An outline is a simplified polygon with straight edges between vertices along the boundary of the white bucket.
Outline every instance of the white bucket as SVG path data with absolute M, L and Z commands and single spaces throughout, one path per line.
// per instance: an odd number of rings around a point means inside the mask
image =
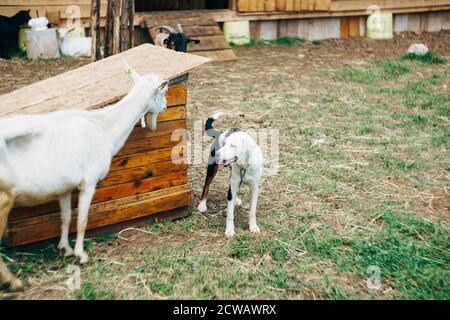
M 368 11 L 373 13 L 367 18 L 366 27 L 366 37 L 370 39 L 389 39 L 393 38 L 393 16 L 391 12 L 381 12 L 379 7 L 373 6 L 374 7 L 369 7 Z
M 223 31 L 224 31 L 225 39 L 228 43 L 236 45 L 244 45 L 250 43 L 250 25 L 249 21 L 231 21 L 229 22 L 224 22 Z

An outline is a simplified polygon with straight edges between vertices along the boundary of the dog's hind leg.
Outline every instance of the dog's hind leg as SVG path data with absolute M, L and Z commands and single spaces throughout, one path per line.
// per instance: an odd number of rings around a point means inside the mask
M 13 196 L 10 191 L 0 191 L 0 242 L 3 237 L 5 232 L 9 214 L 14 202 Z M 22 283 L 12 274 L 3 261 L 0 256 L 0 287 L 5 286 L 9 287 L 9 291 L 17 291 L 22 289 Z
M 209 193 L 209 189 L 210 185 L 214 178 L 217 172 L 218 168 L 217 164 L 215 163 L 211 163 L 213 164 L 209 164 L 207 168 L 207 172 L 205 182 L 202 193 L 201 200 L 198 207 L 198 211 L 201 212 L 205 212 L 207 209 L 207 198 Z
M 250 185 L 250 201 L 249 222 L 249 230 L 253 233 L 259 233 L 260 229 L 257 224 L 256 219 L 256 214 L 257 204 L 259 192 L 259 187 L 258 183 L 253 181 Z

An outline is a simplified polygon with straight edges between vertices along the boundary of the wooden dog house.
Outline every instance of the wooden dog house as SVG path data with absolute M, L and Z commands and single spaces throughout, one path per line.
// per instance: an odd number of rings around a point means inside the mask
M 88 230 L 113 230 L 128 224 L 135 224 L 157 218 L 162 220 L 186 216 L 191 202 L 191 191 L 188 186 L 187 165 L 172 163 L 172 153 L 184 157 L 186 147 L 178 141 L 172 141 L 171 135 L 174 130 L 186 128 L 187 81 L 189 71 L 209 61 L 207 58 L 173 51 L 151 45 L 145 44 L 122 53 L 25 87 L 0 97 L 0 118 L 21 114 L 35 114 L 70 108 L 94 109 L 116 102 L 128 93 L 133 84 L 123 71 L 122 60 L 127 61 L 139 74 L 156 73 L 171 81 L 167 95 L 168 109 L 158 116 L 158 129 L 153 132 L 137 124 L 125 145 L 113 159 L 110 171 L 107 177 L 99 183 L 89 211 Z M 10 214 L 5 242 L 8 246 L 17 246 L 60 236 L 60 217 L 58 201 L 54 202 L 29 208 L 14 208 Z M 76 210 L 73 210 L 73 216 L 70 232 L 76 232 Z M 71 207 L 76 208 L 78 197 L 74 191 Z

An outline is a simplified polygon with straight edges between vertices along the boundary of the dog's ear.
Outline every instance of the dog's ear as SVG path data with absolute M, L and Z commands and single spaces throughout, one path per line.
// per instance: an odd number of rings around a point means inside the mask
M 257 146 L 256 142 L 248 137 L 245 136 L 245 138 L 241 140 L 242 146 L 242 151 L 244 152 L 245 160 L 246 164 L 252 164 L 253 160 L 252 156 L 253 154 L 253 149 Z

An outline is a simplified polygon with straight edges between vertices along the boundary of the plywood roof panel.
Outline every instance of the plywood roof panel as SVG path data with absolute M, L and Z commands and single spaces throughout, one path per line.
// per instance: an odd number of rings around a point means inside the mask
M 54 77 L 33 84 L 4 95 L 0 95 L 0 117 L 22 114 L 36 114 L 71 108 L 88 109 L 98 108 L 118 100 L 128 93 L 132 86 L 132 82 L 128 78 L 124 72 L 122 64 L 124 60 L 140 74 L 155 73 L 168 80 L 178 77 L 210 61 L 210 59 L 195 55 L 177 52 L 148 44 L 144 44 L 124 52 L 70 71 Z

